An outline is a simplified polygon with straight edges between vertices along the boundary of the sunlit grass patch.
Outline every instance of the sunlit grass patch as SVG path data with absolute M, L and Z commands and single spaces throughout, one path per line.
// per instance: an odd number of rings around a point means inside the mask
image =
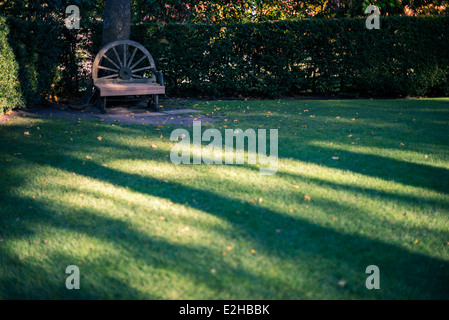
M 221 121 L 203 127 L 220 129 L 279 129 L 279 165 L 276 175 L 262 176 L 258 165 L 173 165 L 170 160 L 170 150 L 177 143 L 168 139 L 174 127 L 112 125 L 94 121 L 70 121 L 59 119 L 20 119 L 0 126 L 0 298 L 89 298 L 224 299 L 369 299 L 448 298 L 449 275 L 449 99 L 426 100 L 278 101 L 215 101 L 195 103 L 195 107 L 207 114 L 223 117 Z M 65 288 L 65 267 L 74 263 L 81 272 L 81 291 L 70 291 Z M 381 290 L 372 291 L 365 289 L 366 267 L 373 264 L 381 269 Z

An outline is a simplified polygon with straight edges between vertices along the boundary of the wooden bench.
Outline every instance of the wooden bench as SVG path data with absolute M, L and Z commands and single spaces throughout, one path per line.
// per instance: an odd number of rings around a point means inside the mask
M 165 88 L 163 80 L 163 76 L 161 72 L 157 72 L 154 60 L 148 50 L 138 43 L 130 40 L 122 40 L 110 43 L 101 49 L 94 60 L 92 71 L 93 86 L 99 92 L 97 102 L 97 104 L 102 112 L 106 114 L 107 102 L 107 97 L 149 97 L 148 107 L 157 110 L 159 107 L 158 96 L 165 94 Z

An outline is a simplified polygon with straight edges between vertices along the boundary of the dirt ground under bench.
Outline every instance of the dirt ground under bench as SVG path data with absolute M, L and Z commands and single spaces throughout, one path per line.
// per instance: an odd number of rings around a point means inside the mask
M 171 124 L 183 126 L 191 126 L 194 120 L 198 120 L 205 124 L 207 123 L 219 121 L 220 117 L 204 116 L 200 111 L 181 107 L 163 107 L 157 112 L 153 111 L 137 106 L 123 106 L 119 105 L 107 109 L 107 113 L 103 114 L 96 108 L 90 107 L 84 110 L 80 111 L 71 110 L 67 105 L 61 104 L 55 104 L 44 107 L 28 109 L 23 109 L 15 110 L 7 115 L 0 116 L 0 124 L 10 121 L 15 118 L 19 118 L 26 117 L 39 119 L 40 118 L 67 118 L 75 120 L 83 119 L 86 120 L 99 120 L 108 123 L 138 124 L 143 125 L 169 125 Z

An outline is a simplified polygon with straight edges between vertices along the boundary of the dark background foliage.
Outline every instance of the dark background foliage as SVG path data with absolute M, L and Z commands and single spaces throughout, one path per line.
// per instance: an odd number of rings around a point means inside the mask
M 367 30 L 364 18 L 318 19 L 320 18 L 239 23 L 169 23 L 149 22 L 133 24 L 131 38 L 143 44 L 154 56 L 158 69 L 164 73 L 168 94 L 180 96 L 235 97 L 273 97 L 303 95 L 338 95 L 346 97 L 364 97 L 439 96 L 448 94 L 449 66 L 448 45 L 449 17 L 442 15 L 414 17 L 404 16 L 382 17 L 380 30 Z M 74 1 L 83 7 L 80 30 L 69 30 L 64 27 L 65 10 L 53 11 L 49 9 L 62 6 L 61 1 L 46 2 L 48 7 L 37 1 L 33 7 L 17 13 L 18 18 L 11 15 L 17 7 L 2 6 L 1 12 L 8 13 L 7 19 L 0 20 L 0 33 L 2 56 L 2 79 L 13 79 L 0 90 L 1 109 L 8 109 L 13 106 L 38 105 L 50 100 L 79 98 L 85 89 L 90 70 L 90 63 L 100 48 L 102 27 L 100 18 L 102 6 L 98 1 Z

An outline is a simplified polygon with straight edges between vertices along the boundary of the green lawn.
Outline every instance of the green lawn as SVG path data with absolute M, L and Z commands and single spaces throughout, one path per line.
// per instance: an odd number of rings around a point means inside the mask
M 216 101 L 192 103 L 192 107 L 222 117 L 222 121 L 202 128 L 254 128 L 279 129 L 279 170 L 274 176 L 261 176 L 256 165 L 173 165 L 168 156 L 175 143 L 168 140 L 173 127 L 111 125 L 96 121 L 71 121 L 64 119 L 18 119 L 0 126 L 0 299 L 23 298 L 105 299 L 110 298 L 183 299 L 410 299 L 449 298 L 449 99 L 416 100 L 282 101 Z M 66 266 L 76 264 L 81 270 L 81 291 L 65 289 Z M 380 269 L 380 290 L 366 290 L 367 265 L 377 265 Z

